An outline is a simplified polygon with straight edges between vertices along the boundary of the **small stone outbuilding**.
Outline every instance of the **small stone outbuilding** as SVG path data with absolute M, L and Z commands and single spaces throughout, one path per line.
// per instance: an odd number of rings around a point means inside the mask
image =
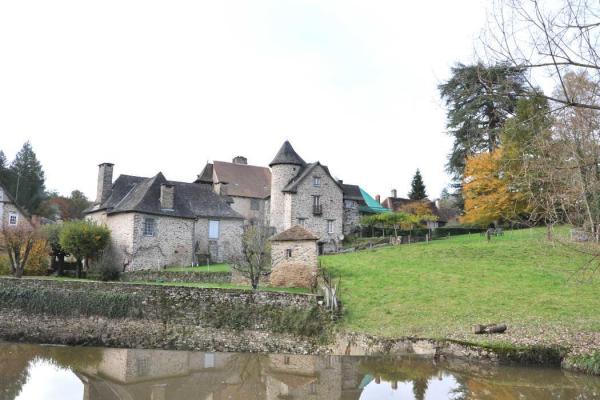
M 272 271 L 270 277 L 270 283 L 273 286 L 290 287 L 298 287 L 311 288 L 315 286 L 316 282 L 318 266 L 318 237 L 303 227 L 297 225 L 270 238 L 271 244 Z

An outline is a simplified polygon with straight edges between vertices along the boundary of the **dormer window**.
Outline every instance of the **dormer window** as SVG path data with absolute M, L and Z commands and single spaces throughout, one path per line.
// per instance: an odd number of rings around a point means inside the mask
M 314 176 L 313 179 L 313 186 L 316 187 L 321 187 L 321 178 L 318 176 Z

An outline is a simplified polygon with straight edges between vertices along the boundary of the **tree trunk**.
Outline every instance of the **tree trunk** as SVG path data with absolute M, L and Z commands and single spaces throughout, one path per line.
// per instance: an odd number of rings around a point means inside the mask
M 505 332 L 507 328 L 507 324 L 491 324 L 487 325 L 475 324 L 477 325 L 473 325 L 473 332 L 474 334 L 495 333 L 501 333 Z
M 76 265 L 76 276 L 78 279 L 81 278 L 82 268 L 82 260 L 79 258 L 77 258 Z
M 64 263 L 65 258 L 64 254 L 62 254 L 57 257 L 58 259 L 57 264 L 56 262 L 57 268 L 57 274 L 58 276 L 62 276 L 63 275 Z

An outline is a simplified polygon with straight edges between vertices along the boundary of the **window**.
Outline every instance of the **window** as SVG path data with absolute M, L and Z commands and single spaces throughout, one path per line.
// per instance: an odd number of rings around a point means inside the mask
M 259 201 L 256 199 L 251 199 L 251 210 L 258 211 L 260 208 Z
M 218 239 L 219 237 L 219 221 L 217 220 L 210 220 L 209 223 L 209 227 L 208 238 L 211 239 Z
M 314 176 L 313 179 L 313 186 L 316 187 L 321 187 L 321 178 L 318 176 Z
M 18 214 L 13 212 L 10 212 L 9 215 L 9 225 L 17 225 L 18 221 Z
M 356 203 L 352 200 L 346 200 L 344 201 L 345 207 L 346 208 L 354 208 Z
M 205 353 L 204 356 L 204 368 L 214 368 L 215 366 L 215 354 L 213 353 Z
M 317 392 L 317 384 L 315 382 L 311 382 L 309 386 L 309 393 L 312 394 L 316 394 Z
M 146 236 L 155 236 L 155 234 L 156 222 L 154 218 L 144 218 L 143 229 L 143 235 Z
M 284 365 L 289 365 L 290 363 L 290 357 L 288 356 L 284 356 Z
M 306 226 L 306 218 L 297 218 L 298 225 L 305 228 Z
M 315 196 L 317 195 L 311 197 L 313 197 L 313 206 L 320 206 L 320 196 Z
M 334 220 L 328 220 L 327 223 L 327 233 L 331 234 L 334 233 Z
M 286 249 L 286 258 L 291 258 L 292 256 L 292 249 Z

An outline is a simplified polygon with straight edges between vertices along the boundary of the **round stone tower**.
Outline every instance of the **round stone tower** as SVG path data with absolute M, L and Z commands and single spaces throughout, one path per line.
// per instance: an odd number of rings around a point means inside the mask
M 289 142 L 285 141 L 270 164 L 272 176 L 271 181 L 270 214 L 270 226 L 275 227 L 276 231 L 281 232 L 290 227 L 291 223 L 291 202 L 286 203 L 284 189 L 293 178 L 297 176 L 299 172 L 306 164 L 302 158 L 297 154 Z

